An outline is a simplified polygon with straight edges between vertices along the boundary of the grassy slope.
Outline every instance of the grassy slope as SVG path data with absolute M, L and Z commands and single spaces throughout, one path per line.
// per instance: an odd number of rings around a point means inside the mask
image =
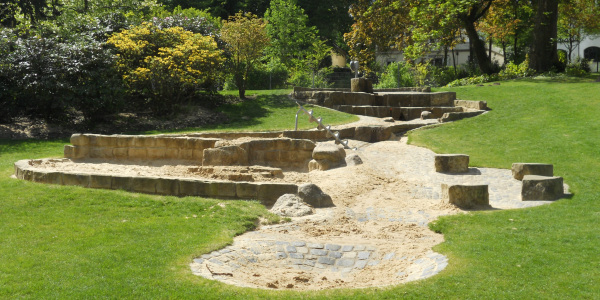
M 553 162 L 556 174 L 564 177 L 576 195 L 571 199 L 561 200 L 551 205 L 532 209 L 477 213 L 443 218 L 431 226 L 445 234 L 446 242 L 435 248 L 450 257 L 450 265 L 439 275 L 423 281 L 383 289 L 335 290 L 316 292 L 275 292 L 234 287 L 192 276 L 187 265 L 193 256 L 218 248 L 231 241 L 231 236 L 252 227 L 254 219 L 266 211 L 256 203 L 233 201 L 224 209 L 214 205 L 219 201 L 197 198 L 176 198 L 36 184 L 9 179 L 14 161 L 26 158 L 60 156 L 64 142 L 0 142 L 0 297 L 56 298 L 364 298 L 590 298 L 600 295 L 598 284 L 600 276 L 599 251 L 600 190 L 597 186 L 599 149 L 597 117 L 600 112 L 600 83 L 567 83 L 532 81 L 503 82 L 501 86 L 455 88 L 460 99 L 487 100 L 493 111 L 483 116 L 417 132 L 410 137 L 414 144 L 425 144 L 439 152 L 470 154 L 473 165 L 509 168 L 512 161 Z

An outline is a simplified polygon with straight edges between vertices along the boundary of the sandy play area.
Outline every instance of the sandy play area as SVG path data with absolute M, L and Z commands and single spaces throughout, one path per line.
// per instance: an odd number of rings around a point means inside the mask
M 191 264 L 193 274 L 240 286 L 274 289 L 298 289 L 355 288 L 392 285 L 433 276 L 450 263 L 445 257 L 432 251 L 432 247 L 443 242 L 443 236 L 428 229 L 427 224 L 440 216 L 461 213 L 465 211 L 441 200 L 441 183 L 489 184 L 490 207 L 497 209 L 519 208 L 544 204 L 550 201 L 520 201 L 521 182 L 513 178 L 510 170 L 471 168 L 468 173 L 457 175 L 435 173 L 434 153 L 426 149 L 405 144 L 407 138 L 396 138 L 386 142 L 369 143 L 350 140 L 350 146 L 357 150 L 346 150 L 347 155 L 358 154 L 364 163 L 360 165 L 343 167 L 325 171 L 299 172 L 283 172 L 272 168 L 257 166 L 253 169 L 232 167 L 216 167 L 206 168 L 175 161 L 153 161 L 146 164 L 130 164 L 88 159 L 75 162 L 65 159 L 44 161 L 38 167 L 43 169 L 94 174 L 111 174 L 181 178 L 195 178 L 263 182 L 314 183 L 332 197 L 335 207 L 315 209 L 312 215 L 295 218 L 284 224 L 264 226 L 235 238 L 233 245 L 195 259 Z M 228 205 L 225 199 L 220 205 Z

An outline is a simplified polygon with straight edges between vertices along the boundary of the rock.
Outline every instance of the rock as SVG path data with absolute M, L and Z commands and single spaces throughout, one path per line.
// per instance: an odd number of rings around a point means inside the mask
M 346 155 L 345 151 L 343 146 L 330 143 L 319 143 L 313 150 L 312 154 L 312 158 L 316 160 L 328 160 L 334 163 L 338 162 L 343 161 Z
M 429 119 L 431 117 L 432 113 L 429 111 L 422 111 L 421 114 L 420 119 L 422 120 Z
M 477 207 L 489 207 L 489 198 L 488 185 L 455 185 L 441 184 L 442 192 L 442 199 L 447 200 L 451 203 L 459 207 L 467 209 Z
M 345 158 L 346 165 L 349 166 L 354 166 L 358 165 L 363 164 L 363 162 L 361 158 L 356 154 L 351 154 Z
M 240 165 L 248 165 L 248 155 L 247 151 L 237 146 L 223 146 L 223 147 L 203 149 L 203 159 L 202 166 L 217 166 Z
M 553 164 L 525 163 L 513 163 L 512 168 L 512 173 L 514 178 L 518 180 L 522 180 L 525 175 L 553 176 Z
M 375 130 L 379 129 L 377 128 L 379 127 L 371 126 L 359 126 L 355 128 L 355 133 L 353 139 L 356 140 L 366 142 L 371 142 L 374 135 Z
M 294 194 L 285 194 L 278 198 L 276 202 L 273 206 L 270 211 L 275 214 L 285 217 L 297 217 L 309 215 L 313 213 L 313 209 L 302 200 L 301 198 Z
M 384 120 L 382 121 L 387 122 L 393 122 L 391 123 L 395 122 L 394 118 L 392 117 L 387 117 L 382 119 Z
M 459 154 L 435 154 L 435 166 L 436 172 L 449 173 L 464 173 L 468 172 L 469 159 L 469 155 Z
M 533 175 L 525 175 L 522 180 L 522 190 L 521 195 L 523 201 L 532 200 L 556 200 L 562 197 L 564 194 L 563 177 L 553 177 Z
M 317 170 L 320 171 L 324 171 L 329 170 L 338 166 L 340 165 L 338 164 L 334 164 L 328 160 L 314 160 L 314 159 L 309 162 L 308 166 L 309 172 Z
M 329 207 L 334 206 L 333 202 L 330 196 L 326 194 L 316 185 L 311 183 L 307 183 L 299 186 L 298 189 L 298 196 L 306 203 L 316 208 Z

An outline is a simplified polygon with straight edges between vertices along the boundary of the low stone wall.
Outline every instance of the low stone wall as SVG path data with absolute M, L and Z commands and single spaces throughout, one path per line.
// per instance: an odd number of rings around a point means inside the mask
M 283 138 L 276 139 L 265 139 L 246 141 L 231 145 L 230 141 L 220 141 L 215 144 L 213 148 L 204 150 L 203 166 L 216 165 L 226 166 L 231 165 L 245 166 L 246 165 L 258 165 L 286 169 L 307 170 L 308 166 L 308 162 L 312 159 L 312 152 L 315 147 L 315 143 L 309 140 L 303 140 Z
M 408 121 L 420 118 L 423 111 L 427 111 L 431 112 L 430 118 L 441 118 L 446 112 L 463 112 L 463 107 L 403 107 L 381 106 L 362 106 L 340 105 L 333 108 L 343 112 L 359 115 L 371 116 L 380 118 L 391 117 L 396 120 Z
M 203 151 L 214 146 L 218 139 L 195 138 L 166 136 L 148 136 L 114 135 L 80 134 L 74 134 L 71 138 L 71 145 L 66 145 L 64 149 L 64 157 L 74 159 L 91 158 L 95 158 L 115 160 L 157 160 L 164 159 L 187 160 L 201 162 L 203 158 Z
M 192 196 L 237 199 L 248 199 L 259 200 L 263 205 L 272 206 L 280 196 L 290 193 L 294 194 L 298 193 L 298 186 L 294 184 L 280 183 L 265 183 L 243 182 L 217 181 L 191 179 L 173 178 L 144 177 L 140 176 L 128 177 L 113 175 L 58 172 L 49 172 L 36 169 L 34 165 L 39 164 L 42 160 L 22 160 L 14 163 L 15 175 L 18 179 L 41 183 L 76 186 L 91 188 L 122 190 L 141 193 L 180 196 Z
M 487 103 L 486 101 L 482 101 L 462 100 L 454 100 L 454 106 L 461 107 L 463 107 L 467 109 L 480 110 L 488 110 Z
M 317 91 L 296 91 L 292 94 L 293 98 L 313 104 L 332 108 L 337 105 L 372 106 L 412 107 L 443 106 L 454 106 L 454 100 L 457 98 L 455 92 L 437 92 L 433 93 L 427 92 L 388 92 L 377 94 L 355 92 L 327 91 L 319 90 Z

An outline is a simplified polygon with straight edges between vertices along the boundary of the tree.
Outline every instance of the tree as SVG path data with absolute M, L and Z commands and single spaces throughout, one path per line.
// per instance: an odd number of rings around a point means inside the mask
M 318 38 L 318 32 L 316 28 L 308 26 L 308 18 L 303 9 L 298 7 L 295 3 L 295 0 L 272 0 L 270 5 L 265 14 L 265 18 L 268 22 L 266 27 L 267 33 L 272 42 L 267 50 L 270 56 L 277 58 L 283 62 L 289 68 L 293 68 L 296 64 L 304 59 L 311 50 L 312 43 Z
M 534 19 L 535 21 L 533 33 L 533 39 L 530 50 L 529 60 L 529 67 L 537 72 L 546 72 L 555 68 L 560 71 L 562 68 L 558 58 L 557 47 L 557 32 L 558 10 L 558 4 L 559 0 L 535 0 L 536 13 Z
M 269 39 L 266 32 L 266 24 L 263 19 L 257 17 L 256 15 L 249 13 L 244 14 L 241 11 L 234 16 L 230 17 L 228 21 L 224 21 L 221 31 L 221 39 L 227 44 L 227 48 L 231 54 L 229 61 L 233 74 L 235 82 L 238 88 L 240 98 L 245 98 L 246 84 L 248 72 L 263 55 L 264 50 L 269 44 Z
M 559 15 L 557 27 L 558 42 L 564 45 L 568 51 L 567 57 L 569 62 L 571 62 L 573 50 L 588 36 L 600 31 L 600 21 L 597 16 L 600 12 L 600 8 L 596 6 L 594 0 L 566 0 L 559 3 Z

